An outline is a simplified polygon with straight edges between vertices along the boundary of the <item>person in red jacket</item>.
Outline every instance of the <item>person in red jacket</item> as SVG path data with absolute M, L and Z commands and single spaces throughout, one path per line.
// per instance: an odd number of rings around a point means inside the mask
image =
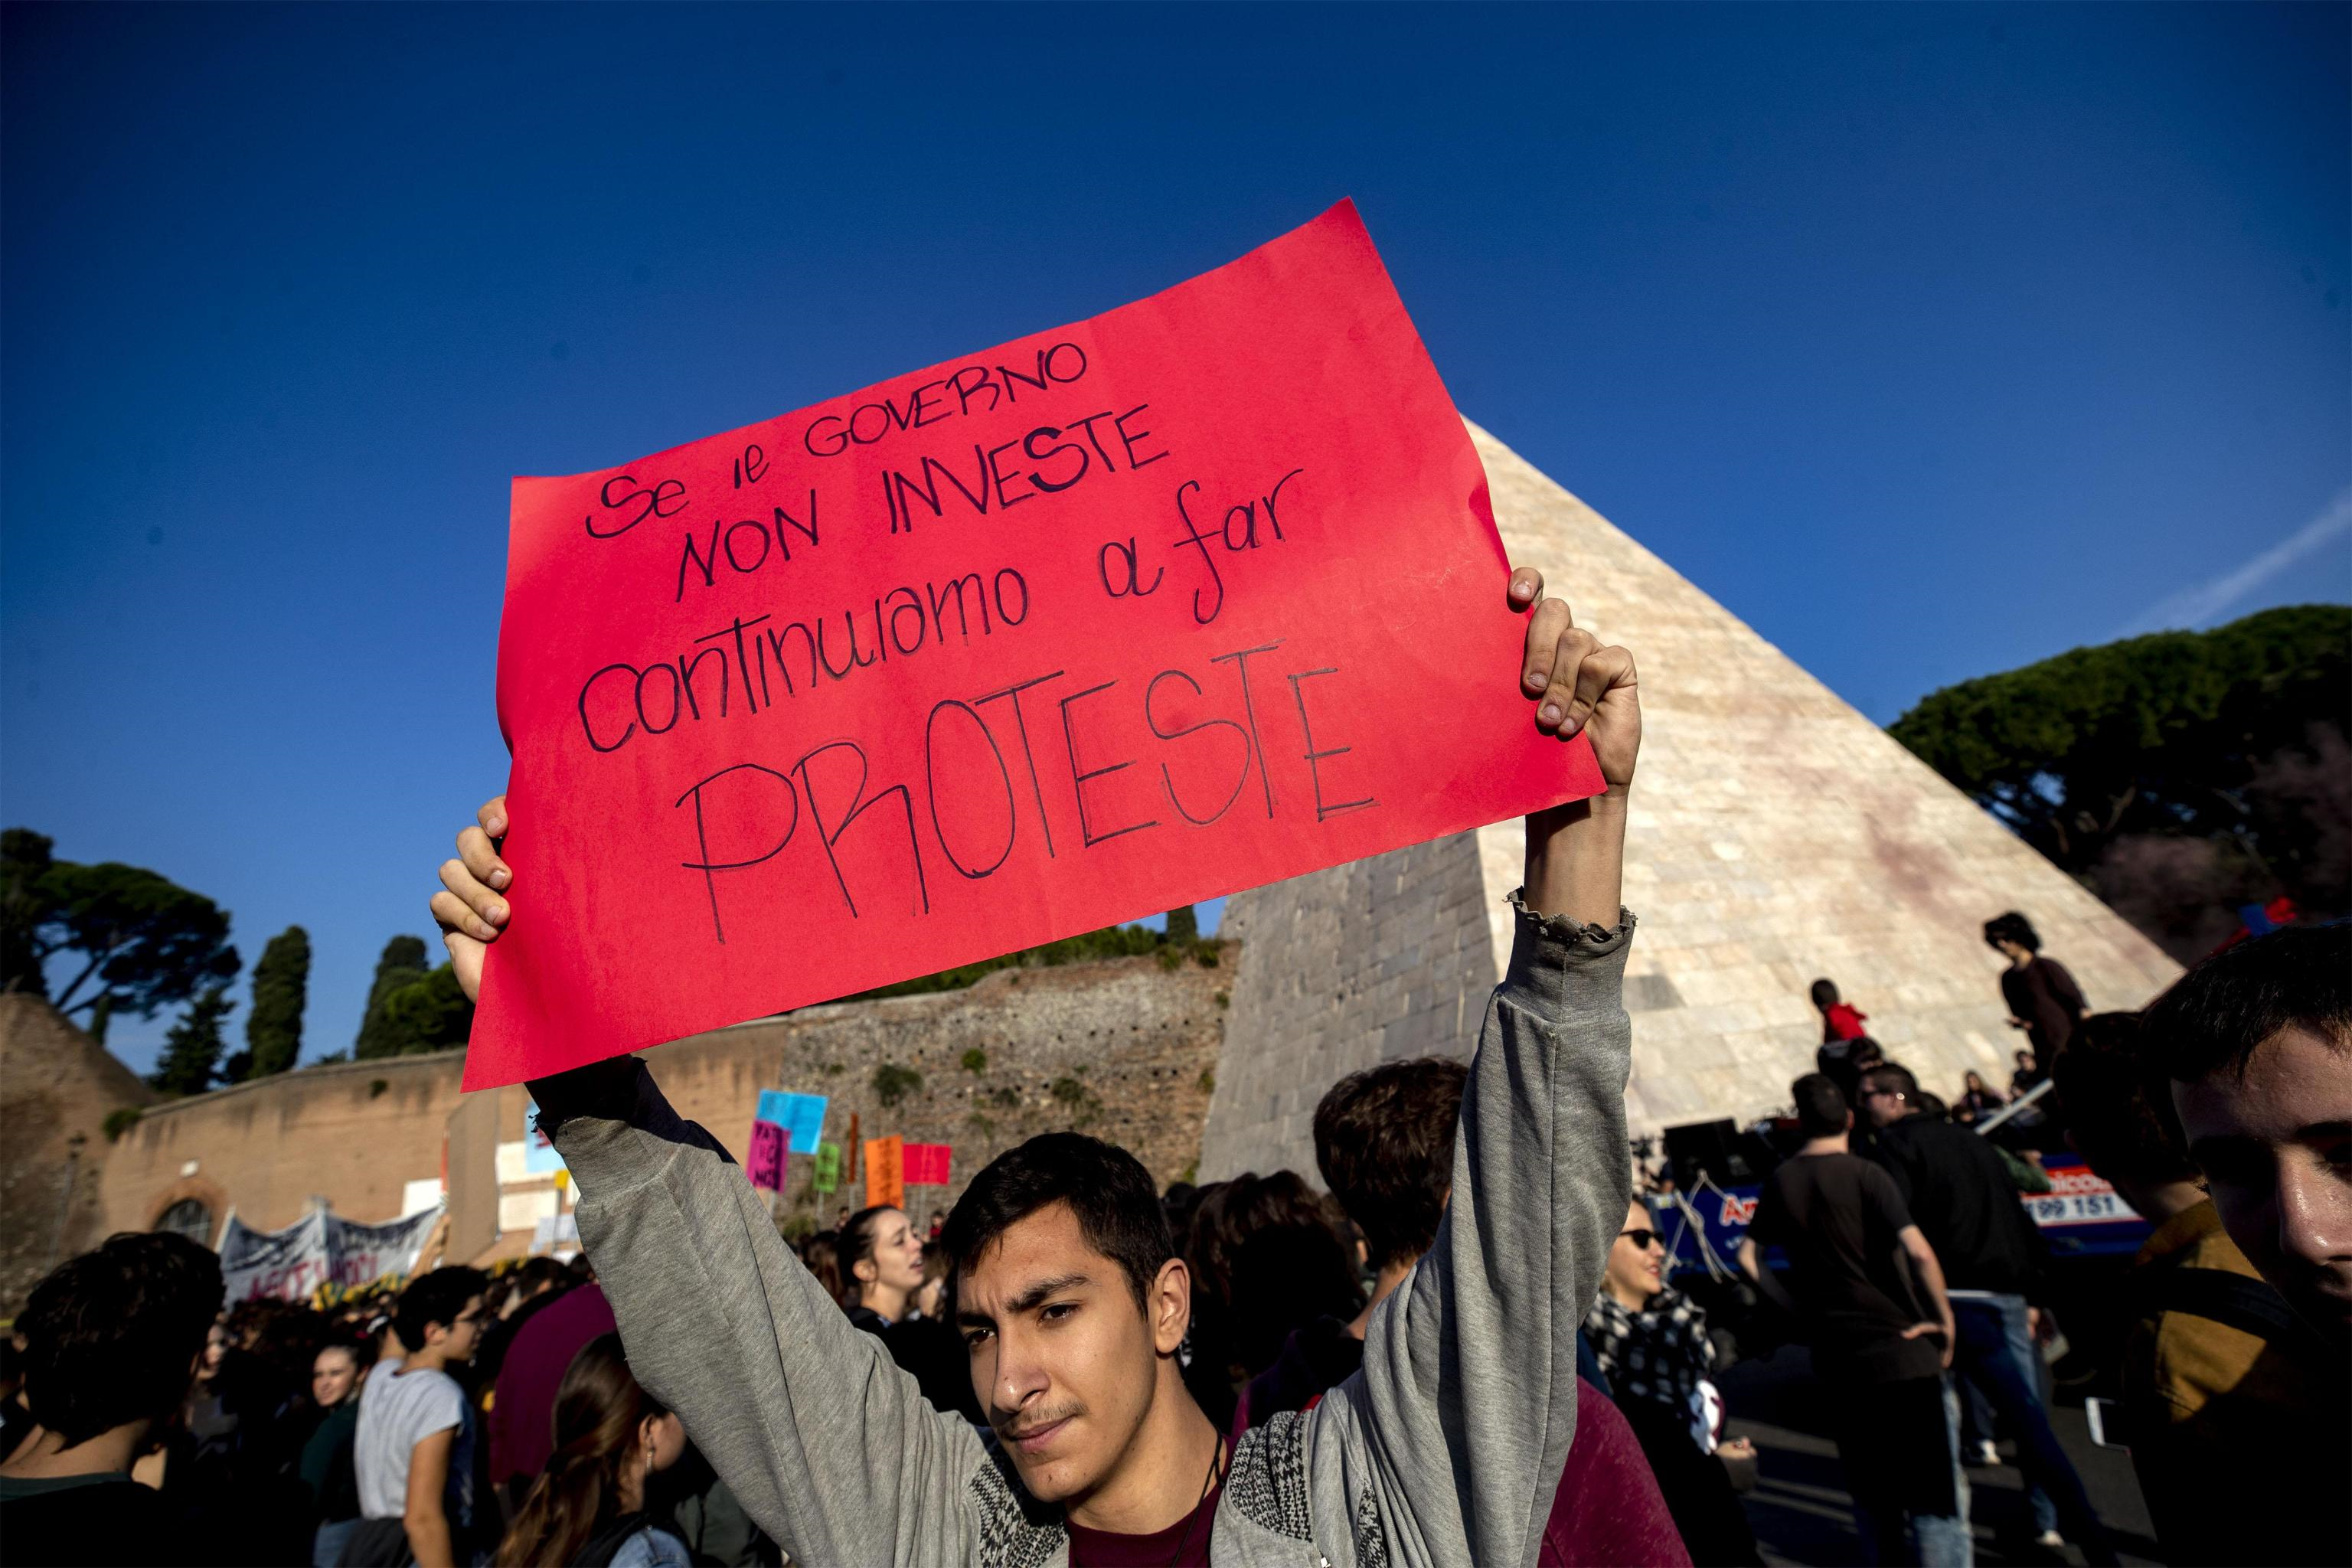
M 1839 987 L 1831 979 L 1820 978 L 1811 984 L 1810 994 L 1813 1005 L 1823 1017 L 1822 1045 L 1830 1046 L 1866 1037 L 1866 1014 L 1842 1000 Z

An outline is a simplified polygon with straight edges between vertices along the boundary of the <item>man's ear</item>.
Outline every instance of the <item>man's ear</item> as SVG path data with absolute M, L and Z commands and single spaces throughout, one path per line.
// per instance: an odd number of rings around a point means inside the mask
M 1181 1345 L 1189 1328 L 1191 1314 L 1191 1286 L 1189 1268 L 1181 1258 L 1171 1258 L 1162 1264 L 1147 1293 L 1146 1314 L 1158 1354 L 1173 1355 Z

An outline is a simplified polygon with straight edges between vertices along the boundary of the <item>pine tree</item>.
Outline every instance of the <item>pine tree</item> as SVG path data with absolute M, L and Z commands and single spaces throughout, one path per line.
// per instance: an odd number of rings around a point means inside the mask
M 422 938 L 404 934 L 389 940 L 380 957 L 353 1052 L 356 1060 L 399 1054 L 403 1041 L 384 1015 L 383 1004 L 392 994 L 425 977 L 428 972 L 425 961 L 426 946 Z
M 1199 936 L 1197 916 L 1194 905 L 1187 904 L 1166 912 L 1166 935 L 1171 942 L 1197 941 Z
M 164 1050 L 150 1082 L 168 1096 L 199 1094 L 212 1087 L 224 1048 L 223 1025 L 235 1005 L 227 997 L 226 986 L 216 985 L 199 994 L 167 1033 Z
M 270 940 L 253 973 L 253 1002 L 246 1027 L 250 1053 L 247 1075 L 257 1078 L 287 1070 L 299 1058 L 311 951 L 306 931 L 297 924 Z

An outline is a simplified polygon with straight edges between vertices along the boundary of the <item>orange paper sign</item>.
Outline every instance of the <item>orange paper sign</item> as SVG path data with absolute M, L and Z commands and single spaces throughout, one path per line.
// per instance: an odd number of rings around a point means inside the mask
M 867 1206 L 904 1207 L 903 1141 L 899 1135 L 886 1137 L 866 1142 L 866 1202 Z
M 1514 682 L 1524 624 L 1505 606 L 1506 564 L 1476 455 L 1353 208 L 1345 204 L 1234 263 L 1139 302 L 745 428 L 585 476 L 515 480 L 498 707 L 512 751 L 510 860 L 524 895 L 489 960 L 465 1081 L 478 1089 L 986 957 L 1482 825 L 1601 789 L 1588 744 L 1541 736 Z

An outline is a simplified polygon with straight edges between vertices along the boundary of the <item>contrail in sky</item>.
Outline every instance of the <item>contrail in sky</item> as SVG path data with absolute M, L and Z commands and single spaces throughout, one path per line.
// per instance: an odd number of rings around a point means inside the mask
M 2294 533 L 2225 574 L 2169 596 L 2137 617 L 2118 635 L 2128 636 L 2167 628 L 2198 628 L 2218 617 L 2262 584 L 2297 562 L 2352 532 L 2352 489 L 2347 489 Z M 2336 599 L 2347 589 L 2347 576 L 2338 574 L 2334 580 L 2315 584 L 2314 598 Z

